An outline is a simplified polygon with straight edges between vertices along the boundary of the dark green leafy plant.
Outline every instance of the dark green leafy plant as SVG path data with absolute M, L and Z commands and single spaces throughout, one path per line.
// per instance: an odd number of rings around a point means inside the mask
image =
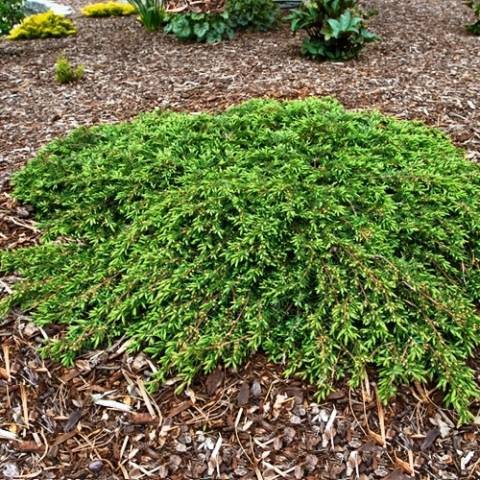
M 480 35 L 480 0 L 468 0 L 466 3 L 473 11 L 477 19 L 474 23 L 470 24 L 467 25 L 467 30 L 471 33 L 475 35 Z
M 163 0 L 128 0 L 130 4 L 134 7 L 138 13 L 139 19 L 146 29 L 151 32 L 155 31 L 163 27 L 166 21 L 166 15 Z
M 346 60 L 356 57 L 366 43 L 379 39 L 375 34 L 366 29 L 365 25 L 364 16 L 357 4 L 357 0 L 307 0 L 300 8 L 293 10 L 289 16 L 292 31 L 297 32 L 304 29 L 307 33 L 308 37 L 304 39 L 302 46 L 302 53 L 306 56 L 316 59 L 325 60 Z
M 0 35 L 4 35 L 8 33 L 14 25 L 18 23 L 23 19 L 24 15 L 24 0 L 9 0 L 3 1 L 0 1 Z
M 84 73 L 84 66 L 82 65 L 73 66 L 69 60 L 69 59 L 62 55 L 57 60 L 55 64 L 55 77 L 58 83 L 63 84 L 71 83 L 75 82 L 79 80 L 83 77 Z
M 266 31 L 275 27 L 280 22 L 280 11 L 272 0 L 229 0 L 223 12 L 206 12 L 200 13 L 190 12 L 173 14 L 169 16 L 165 28 L 166 32 L 174 35 L 181 40 L 213 43 L 217 43 L 225 39 L 230 39 L 234 37 L 235 31 L 240 30 Z
M 234 32 L 230 24 L 228 11 L 217 13 L 196 13 L 192 12 L 175 14 L 170 16 L 165 28 L 165 32 L 175 35 L 179 39 L 185 41 L 193 40 L 198 42 L 217 43 L 226 38 L 233 38 Z
M 358 385 L 368 365 L 377 367 L 379 391 L 384 400 L 395 394 L 398 384 L 432 381 L 446 393 L 446 402 L 456 408 L 463 420 L 469 419 L 469 403 L 480 395 L 474 373 L 466 362 L 480 342 L 480 166 L 472 163 L 440 132 L 414 122 L 401 121 L 375 113 L 347 111 L 332 99 L 283 102 L 268 100 L 251 101 L 218 115 L 154 112 L 127 123 L 80 129 L 44 148 L 13 180 L 15 198 L 33 206 L 44 237 L 38 246 L 0 253 L 0 272 L 17 272 L 21 277 L 12 294 L 0 303 L 0 318 L 17 306 L 30 313 L 38 325 L 65 324 L 64 336 L 47 344 L 43 353 L 69 364 L 79 352 L 113 342 L 117 337 L 129 338 L 132 351 L 143 350 L 158 360 L 157 382 L 176 372 L 187 384 L 201 370 L 210 371 L 219 363 L 236 367 L 258 350 L 286 366 L 286 374 L 300 376 L 317 385 L 320 396 L 328 393 L 335 381 L 348 375 L 353 386 Z
M 274 28 L 279 24 L 281 17 L 280 8 L 271 0 L 228 0 L 226 10 L 229 15 L 231 26 L 235 30 L 267 31 Z

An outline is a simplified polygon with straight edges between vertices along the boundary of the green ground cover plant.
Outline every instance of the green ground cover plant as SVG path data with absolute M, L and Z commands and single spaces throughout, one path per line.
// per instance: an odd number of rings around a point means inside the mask
M 263 351 L 270 360 L 284 364 L 286 375 L 297 375 L 317 385 L 320 397 L 328 394 L 336 380 L 348 377 L 352 386 L 358 385 L 368 366 L 376 367 L 380 397 L 387 401 L 401 384 L 430 381 L 446 392 L 444 400 L 468 420 L 470 402 L 480 395 L 473 370 L 466 364 L 479 343 L 480 257 L 480 166 L 469 162 L 442 132 L 415 122 L 400 121 L 374 112 L 349 112 L 333 99 L 311 99 L 300 101 L 253 100 L 219 114 L 187 114 L 156 111 L 129 122 L 80 129 L 47 145 L 13 179 L 15 198 L 32 206 L 44 235 L 39 246 L 0 252 L 0 273 L 17 272 L 22 278 L 0 305 L 0 318 L 19 306 L 39 325 L 65 324 L 64 335 L 45 344 L 43 353 L 70 365 L 79 352 L 108 344 L 122 336 L 129 339 L 131 351 L 142 350 L 159 361 L 153 385 L 176 373 L 185 387 L 199 371 L 211 371 L 216 365 L 239 366 L 254 352 Z
M 11 0 L 3 1 L 0 2 L 0 35 L 4 35 L 8 33 L 14 25 L 20 22 L 24 16 L 24 0 Z
M 7 38 L 10 40 L 34 39 L 41 38 L 54 38 L 75 35 L 77 32 L 74 22 L 70 19 L 60 15 L 58 15 L 51 11 L 46 12 L 25 17 L 21 22 L 11 30 Z
M 356 57 L 365 45 L 378 39 L 376 35 L 367 29 L 365 23 L 365 15 L 360 8 L 357 0 L 308 0 L 297 9 L 293 10 L 289 16 L 291 23 L 291 29 L 294 33 L 302 30 L 306 30 L 307 36 L 303 41 L 301 50 L 303 55 L 316 60 L 348 60 Z
M 133 15 L 132 14 L 136 13 L 136 9 L 132 4 L 115 1 L 107 1 L 109 2 L 104 2 L 89 4 L 85 6 L 81 9 L 82 16 L 93 17 L 123 16 Z

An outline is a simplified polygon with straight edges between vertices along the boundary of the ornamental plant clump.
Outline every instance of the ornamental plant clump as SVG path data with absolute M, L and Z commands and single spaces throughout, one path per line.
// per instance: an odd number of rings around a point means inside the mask
M 94 17 L 122 16 L 127 16 L 136 13 L 136 8 L 132 5 L 128 3 L 124 3 L 116 1 L 107 1 L 109 2 L 96 3 L 87 5 L 82 8 L 81 12 L 83 16 Z
M 176 373 L 186 386 L 199 371 L 209 372 L 219 364 L 237 367 L 256 351 L 263 351 L 270 360 L 284 364 L 286 375 L 297 375 L 317 385 L 320 397 L 327 395 L 336 381 L 347 376 L 354 387 L 363 379 L 367 366 L 377 367 L 380 398 L 387 400 L 401 384 L 432 381 L 446 393 L 445 398 L 467 421 L 470 403 L 480 392 L 467 361 L 480 341 L 480 166 L 469 162 L 442 132 L 415 122 L 402 121 L 376 113 L 347 111 L 333 99 L 311 99 L 300 101 L 253 100 L 218 115 L 160 112 L 145 114 L 130 123 L 83 128 L 48 145 L 13 178 L 15 198 L 34 207 L 43 236 L 39 246 L 0 252 L 0 272 L 20 275 L 13 293 L 0 303 L 0 318 L 19 306 L 39 325 L 65 324 L 64 334 L 46 344 L 43 353 L 71 365 L 77 353 L 126 338 L 132 351 L 142 350 L 158 360 L 153 385 Z
M 70 19 L 66 18 L 51 11 L 37 14 L 26 17 L 16 26 L 11 30 L 8 36 L 8 40 L 35 39 L 39 38 L 60 37 L 75 35 L 77 31 L 74 22 Z
M 475 35 L 480 35 L 480 0 L 467 0 L 466 4 L 472 9 L 476 17 L 476 21 L 474 23 L 470 24 L 467 25 L 467 30 L 471 33 Z
M 199 13 L 189 12 L 170 15 L 164 29 L 166 33 L 174 34 L 179 40 L 186 41 L 192 40 L 198 42 L 217 43 L 226 38 L 230 39 L 234 37 L 234 31 L 230 24 L 228 11 L 216 13 Z
M 166 21 L 166 17 L 163 0 L 128 0 L 130 4 L 134 7 L 138 14 L 139 19 L 147 31 L 153 32 L 163 27 Z
M 170 14 L 165 27 L 165 32 L 173 34 L 181 40 L 191 40 L 199 42 L 217 43 L 224 39 L 232 39 L 238 30 L 266 31 L 276 27 L 280 21 L 281 15 L 280 10 L 272 0 L 229 0 L 224 11 L 220 12 L 204 12 L 200 13 L 192 12 Z
M 8 33 L 14 25 L 20 22 L 24 16 L 24 0 L 9 0 L 5 1 L 0 1 L 0 35 L 4 35 Z
M 376 35 L 366 29 L 363 13 L 358 6 L 358 0 L 308 0 L 297 9 L 293 10 L 289 17 L 291 21 L 291 31 L 296 32 L 304 29 L 308 35 L 304 40 L 302 46 L 302 54 L 317 60 L 346 60 L 355 58 L 366 44 L 379 39 Z
M 234 30 L 268 31 L 276 27 L 281 22 L 281 13 L 279 8 L 273 0 L 228 0 L 226 10 L 229 15 L 231 26 Z
M 57 59 L 55 66 L 55 77 L 58 83 L 63 84 L 72 83 L 77 81 L 84 77 L 84 65 L 73 66 L 69 60 L 63 55 Z

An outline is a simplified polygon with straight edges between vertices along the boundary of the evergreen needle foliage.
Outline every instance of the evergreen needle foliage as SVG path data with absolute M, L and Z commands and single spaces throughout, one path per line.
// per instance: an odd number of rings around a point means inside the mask
M 41 38 L 57 38 L 75 35 L 77 32 L 76 26 L 72 20 L 61 15 L 56 14 L 51 10 L 46 12 L 32 15 L 26 17 L 17 25 L 11 30 L 7 38 L 10 40 L 34 39 Z
M 218 115 L 157 112 L 143 115 L 133 122 L 78 130 L 48 145 L 14 179 L 16 198 L 33 206 L 45 235 L 40 246 L 0 253 L 0 272 L 18 271 L 23 279 L 1 305 L 2 316 L 16 306 L 31 312 L 37 324 L 65 323 L 65 335 L 46 346 L 45 353 L 70 364 L 78 352 L 108 343 L 122 335 L 130 339 L 132 350 L 143 350 L 159 360 L 158 383 L 175 372 L 188 384 L 198 371 L 211 371 L 219 362 L 236 367 L 259 349 L 275 362 L 285 362 L 287 375 L 295 374 L 317 384 L 320 396 L 329 392 L 334 381 L 347 376 L 355 387 L 369 364 L 377 367 L 380 393 L 384 400 L 395 394 L 397 386 L 413 381 L 432 381 L 446 392 L 446 401 L 468 420 L 469 403 L 480 394 L 467 360 L 479 342 L 480 252 L 480 166 L 468 162 L 441 132 L 413 122 L 399 121 L 377 113 L 349 112 L 332 99 L 281 102 L 266 100 L 251 101 Z
M 69 59 L 62 54 L 57 60 L 54 67 L 55 71 L 55 77 L 58 83 L 63 84 L 72 83 L 80 80 L 83 78 L 85 69 L 83 65 L 73 66 Z
M 81 10 L 82 16 L 93 17 L 125 16 L 127 16 L 136 13 L 136 9 L 132 4 L 116 1 L 106 1 L 108 2 L 103 2 L 85 5 Z

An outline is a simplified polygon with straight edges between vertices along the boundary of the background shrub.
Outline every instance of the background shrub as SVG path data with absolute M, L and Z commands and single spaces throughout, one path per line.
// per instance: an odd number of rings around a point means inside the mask
M 84 65 L 73 66 L 69 60 L 65 56 L 61 55 L 57 60 L 55 64 L 55 76 L 58 83 L 63 84 L 71 83 L 79 80 L 83 77 L 84 73 Z
M 0 303 L 0 317 L 12 308 L 21 307 L 40 325 L 62 323 L 66 328 L 63 338 L 49 343 L 44 353 L 70 364 L 77 353 L 124 337 L 130 339 L 131 350 L 140 349 L 158 359 L 157 382 L 176 372 L 188 384 L 199 370 L 211 371 L 218 363 L 236 367 L 260 349 L 273 361 L 285 363 L 287 375 L 297 375 L 317 384 L 320 396 L 328 393 L 336 380 L 348 376 L 353 386 L 358 385 L 368 364 L 377 366 L 379 391 L 383 400 L 394 394 L 398 385 L 414 381 L 432 381 L 447 393 L 445 399 L 467 419 L 469 402 L 480 395 L 473 371 L 466 364 L 480 340 L 480 165 L 469 163 L 441 132 L 421 125 L 367 112 L 349 112 L 333 100 L 280 101 L 254 100 L 218 115 L 154 112 L 127 123 L 80 129 L 44 148 L 13 180 L 15 198 L 32 205 L 44 235 L 38 246 L 0 253 L 0 272 L 17 271 L 21 278 L 11 295 Z
M 147 30 L 151 32 L 155 31 L 162 27 L 165 23 L 166 17 L 163 0 L 128 0 L 131 5 L 134 6 L 139 16 L 140 21 Z
M 82 15 L 92 17 L 122 16 L 126 16 L 134 14 L 136 12 L 136 8 L 132 5 L 128 3 L 124 3 L 115 1 L 108 1 L 110 2 L 97 3 L 84 6 L 81 10 Z
M 468 0 L 466 3 L 473 11 L 477 19 L 474 23 L 466 25 L 469 32 L 476 35 L 480 35 L 480 0 Z
M 72 20 L 56 14 L 51 11 L 33 15 L 24 18 L 19 25 L 15 26 L 10 32 L 8 36 L 10 40 L 30 39 L 54 37 L 63 37 L 73 35 L 75 35 L 77 31 L 74 23 Z
M 307 0 L 303 5 L 290 13 L 291 27 L 293 33 L 304 29 L 309 36 L 303 40 L 302 53 L 307 56 L 316 59 L 346 60 L 356 57 L 365 44 L 377 40 L 377 36 L 365 28 L 363 16 L 356 0 Z
M 24 0 L 8 0 L 0 2 L 0 36 L 8 33 L 14 25 L 21 21 L 24 16 L 23 8 Z
M 169 14 L 165 28 L 166 32 L 174 35 L 181 40 L 191 40 L 199 42 L 216 43 L 224 39 L 232 39 L 236 30 L 244 30 L 265 31 L 273 28 L 279 24 L 281 14 L 279 9 L 272 0 L 228 0 L 224 12 L 206 12 L 200 13 L 192 12 Z
M 273 28 L 279 24 L 281 17 L 280 8 L 271 0 L 228 0 L 226 10 L 228 13 L 232 29 L 236 30 L 249 29 L 256 31 L 267 31 Z

